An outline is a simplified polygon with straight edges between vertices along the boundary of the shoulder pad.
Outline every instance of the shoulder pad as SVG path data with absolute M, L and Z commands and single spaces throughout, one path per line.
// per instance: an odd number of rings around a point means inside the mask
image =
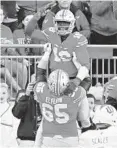
M 78 32 L 74 32 L 73 37 L 77 39 L 78 42 L 77 47 L 83 46 L 84 45 L 88 43 L 88 42 L 85 36 L 81 34 Z
M 80 39 L 83 35 L 78 32 L 74 32 L 73 35 L 74 38 Z

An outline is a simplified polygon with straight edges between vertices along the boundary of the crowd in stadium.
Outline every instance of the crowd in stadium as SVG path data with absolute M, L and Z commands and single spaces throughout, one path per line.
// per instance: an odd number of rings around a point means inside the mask
M 1 33 L 0 44 L 44 44 L 43 48 L 29 48 L 25 47 L 21 48 L 1 47 L 1 56 L 26 56 L 23 58 L 13 58 L 12 60 L 9 58 L 1 58 L 0 61 L 1 66 L 0 70 L 1 80 L 0 86 L 1 90 L 0 99 L 0 116 L 1 122 L 0 129 L 2 133 L 0 142 L 1 146 L 13 147 L 12 145 L 20 147 L 34 147 L 76 147 L 80 146 L 84 148 L 98 148 L 102 146 L 105 148 L 117 148 L 117 141 L 116 143 L 117 134 L 117 76 L 116 76 L 110 80 L 103 86 L 99 83 L 93 87 L 91 78 L 90 77 L 90 57 L 87 51 L 87 44 L 101 44 L 110 45 L 117 44 L 117 2 L 113 0 L 107 1 L 90 1 L 55 0 L 51 1 L 1 1 L 0 15 Z M 15 97 L 15 103 L 11 103 L 12 97 Z M 34 55 L 36 58 L 27 58 Z M 38 59 L 39 55 L 43 58 Z

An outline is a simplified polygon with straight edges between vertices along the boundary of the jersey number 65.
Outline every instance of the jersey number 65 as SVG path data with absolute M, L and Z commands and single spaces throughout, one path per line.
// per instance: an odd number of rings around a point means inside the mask
M 55 120 L 57 123 L 62 124 L 67 123 L 69 120 L 69 115 L 66 113 L 59 110 L 63 110 L 67 108 L 67 104 L 56 104 L 54 107 L 49 104 L 45 103 L 43 103 L 42 106 L 42 113 L 44 117 L 47 121 L 51 122 Z

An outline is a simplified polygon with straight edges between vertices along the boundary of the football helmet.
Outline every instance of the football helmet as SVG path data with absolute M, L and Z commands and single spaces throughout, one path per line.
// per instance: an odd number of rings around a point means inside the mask
M 96 123 L 107 123 L 111 125 L 117 125 L 117 112 L 115 108 L 113 106 L 109 105 L 103 105 L 105 106 L 101 106 L 100 109 L 99 107 L 95 113 L 95 117 L 94 115 L 93 122 Z
M 64 91 L 67 87 L 68 86 L 69 78 L 68 74 L 62 70 L 58 69 L 54 71 L 49 75 L 48 82 L 48 86 L 51 92 L 58 96 L 62 95 Z
M 70 10 L 64 9 L 60 10 L 55 16 L 54 21 L 55 25 L 55 29 L 59 35 L 63 36 L 69 34 L 73 31 L 75 22 L 75 18 L 73 14 Z

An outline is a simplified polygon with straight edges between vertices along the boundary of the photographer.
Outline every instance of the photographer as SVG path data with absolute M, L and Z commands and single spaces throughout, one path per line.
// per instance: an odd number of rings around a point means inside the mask
M 39 106 L 34 99 L 33 86 L 34 88 L 35 80 L 35 76 L 34 74 L 31 78 L 31 82 L 28 85 L 25 92 L 25 90 L 20 90 L 17 95 L 16 102 L 12 110 L 13 115 L 17 118 L 20 119 L 21 119 L 17 132 L 17 140 L 19 147 L 26 146 L 33 146 L 35 140 L 36 132 L 39 126 L 41 119 L 41 114 Z

